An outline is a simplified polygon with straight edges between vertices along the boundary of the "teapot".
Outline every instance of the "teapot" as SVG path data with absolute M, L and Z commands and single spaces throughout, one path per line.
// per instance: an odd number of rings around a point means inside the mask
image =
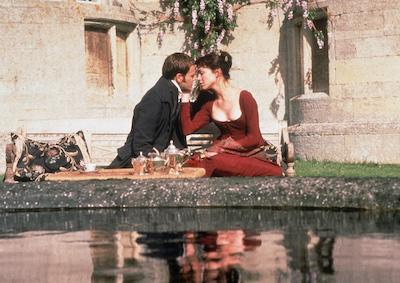
M 176 168 L 178 159 L 179 151 L 173 143 L 172 139 L 170 142 L 170 144 L 164 151 L 167 162 L 167 165 L 171 168 L 175 169 Z

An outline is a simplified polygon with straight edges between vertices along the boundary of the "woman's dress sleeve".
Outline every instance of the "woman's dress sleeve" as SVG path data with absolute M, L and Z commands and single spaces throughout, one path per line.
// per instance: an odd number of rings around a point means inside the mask
M 212 101 L 210 101 L 202 106 L 200 110 L 196 113 L 192 120 L 191 117 L 190 108 L 190 104 L 189 102 L 185 103 L 181 103 L 181 110 L 180 117 L 182 128 L 184 135 L 188 135 L 192 133 L 206 125 L 210 122 L 211 117 L 211 113 Z
M 259 125 L 259 120 L 258 107 L 256 102 L 250 92 L 244 91 L 240 98 L 242 100 L 240 101 L 242 108 L 243 114 L 245 115 L 246 123 L 246 132 L 244 137 L 240 139 L 236 140 L 240 145 L 246 148 L 253 148 L 261 145 L 263 140 L 260 130 Z

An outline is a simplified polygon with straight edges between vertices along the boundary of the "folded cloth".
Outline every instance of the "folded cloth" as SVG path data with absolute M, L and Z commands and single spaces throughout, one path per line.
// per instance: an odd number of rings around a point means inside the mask
M 242 149 L 238 150 L 230 149 L 224 149 L 224 152 L 227 153 L 233 154 L 246 157 L 251 157 L 266 161 L 277 163 L 277 148 L 272 144 L 268 142 L 264 142 L 266 143 L 263 145 L 250 150 L 244 151 Z
M 236 141 L 231 137 L 228 137 L 228 138 L 220 140 L 217 139 L 211 146 L 207 148 L 207 152 L 223 153 L 221 152 L 237 155 L 244 157 L 251 157 L 259 159 L 265 161 L 277 163 L 277 148 L 273 144 L 269 142 L 264 140 L 264 144 L 260 146 L 253 148 L 246 148 Z

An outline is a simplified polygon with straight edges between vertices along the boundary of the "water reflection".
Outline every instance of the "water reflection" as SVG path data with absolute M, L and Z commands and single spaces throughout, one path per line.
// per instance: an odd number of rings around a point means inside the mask
M 262 244 L 259 233 L 252 233 L 239 230 L 228 230 L 226 231 L 204 232 L 187 232 L 179 235 L 166 233 L 154 235 L 155 234 L 145 234 L 139 239 L 139 243 L 143 243 L 148 249 L 146 256 L 164 258 L 168 264 L 170 277 L 170 282 L 239 282 L 243 265 L 242 260 L 245 252 L 253 251 Z
M 293 272 L 293 276 L 297 282 L 321 282 L 327 275 L 334 274 L 334 270 L 333 253 L 335 241 L 335 236 L 333 230 L 312 231 L 314 230 L 296 230 L 288 229 L 284 234 L 284 240 L 283 244 L 286 248 L 289 259 L 288 264 L 290 268 Z
M 0 224 L 0 282 L 195 282 L 396 282 L 400 276 L 400 224 L 398 212 L 383 213 L 316 211 L 282 211 L 249 209 L 239 210 L 213 209 L 209 210 L 187 209 L 135 209 L 131 210 L 94 210 L 3 213 Z

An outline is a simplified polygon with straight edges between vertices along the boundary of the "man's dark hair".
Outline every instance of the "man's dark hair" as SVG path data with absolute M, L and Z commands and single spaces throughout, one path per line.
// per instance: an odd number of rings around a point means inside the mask
M 175 75 L 179 73 L 186 75 L 190 68 L 194 63 L 193 59 L 189 56 L 183 53 L 176 53 L 169 55 L 165 60 L 162 69 L 162 76 L 167 79 L 170 80 L 174 79 Z

